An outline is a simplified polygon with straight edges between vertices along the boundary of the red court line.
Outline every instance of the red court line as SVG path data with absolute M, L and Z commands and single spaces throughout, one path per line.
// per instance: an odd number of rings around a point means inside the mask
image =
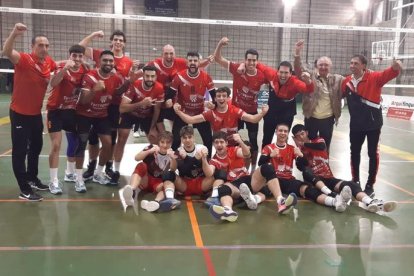
M 328 249 L 332 248 L 349 249 L 386 249 L 390 250 L 395 249 L 414 249 L 414 244 L 285 244 L 263 245 L 217 245 L 200 247 L 195 245 L 156 245 L 152 246 L 148 245 L 138 246 L 62 246 L 12 246 L 0 247 L 0 252 L 3 251 L 107 251 L 111 250 L 116 251 L 128 251 L 163 250 L 240 250 L 263 250 L 286 249 Z
M 201 248 L 202 250 L 208 273 L 208 275 L 216 275 L 215 269 L 208 249 L 205 248 L 203 243 L 199 226 L 197 219 L 192 201 L 190 197 L 186 197 L 186 199 L 187 207 L 194 236 L 197 248 Z

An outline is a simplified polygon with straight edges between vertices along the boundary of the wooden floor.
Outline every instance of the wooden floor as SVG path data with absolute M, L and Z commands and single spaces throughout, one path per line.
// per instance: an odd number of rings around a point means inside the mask
M 108 187 L 92 183 L 87 184 L 88 192 L 84 194 L 75 193 L 73 184 L 64 184 L 64 195 L 55 196 L 43 191 L 44 201 L 40 203 L 31 203 L 18 200 L 18 187 L 12 171 L 11 156 L 10 125 L 7 118 L 8 114 L 9 95 L 0 94 L 0 269 L 2 275 L 212 275 L 412 275 L 414 266 L 413 260 L 414 250 L 414 188 L 413 184 L 414 168 L 414 122 L 386 118 L 381 137 L 381 158 L 376 191 L 379 198 L 398 201 L 398 210 L 388 214 L 370 214 L 353 202 L 345 213 L 340 214 L 331 209 L 303 200 L 298 203 L 297 215 L 278 216 L 274 201 L 267 201 L 255 211 L 237 208 L 239 219 L 234 223 L 217 222 L 209 214 L 202 201 L 196 198 L 184 199 L 181 209 L 169 213 L 155 214 L 139 210 L 137 215 L 131 208 L 124 214 L 118 199 L 118 188 Z M 348 129 L 349 117 L 345 109 L 344 114 L 335 132 L 331 148 L 331 165 L 337 178 L 350 179 Z M 143 139 L 130 138 L 127 153 L 122 165 L 122 187 L 127 181 L 135 162 L 132 157 L 142 146 Z M 49 138 L 46 134 L 39 166 L 41 179 L 46 182 L 49 176 L 47 155 L 50 147 Z M 367 162 L 366 149 L 364 148 L 362 162 L 362 183 L 366 182 Z M 63 150 L 58 174 L 62 177 L 66 163 Z

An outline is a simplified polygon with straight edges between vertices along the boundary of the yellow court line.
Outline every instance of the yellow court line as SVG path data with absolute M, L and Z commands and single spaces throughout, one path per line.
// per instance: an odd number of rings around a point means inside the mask
M 0 126 L 3 125 L 9 124 L 10 123 L 10 119 L 9 116 L 5 116 L 7 117 L 1 117 L 0 120 Z

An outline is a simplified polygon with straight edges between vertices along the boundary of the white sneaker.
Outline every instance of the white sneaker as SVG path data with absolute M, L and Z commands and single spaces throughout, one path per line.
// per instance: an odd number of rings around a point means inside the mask
M 75 191 L 79 193 L 85 193 L 87 190 L 85 184 L 83 180 L 76 180 L 75 185 Z
M 212 205 L 209 209 L 210 214 L 215 218 L 219 220 L 225 220 L 230 222 L 234 222 L 236 221 L 238 217 L 238 213 L 233 210 L 226 207 L 216 205 Z
M 339 195 L 336 196 L 335 201 L 335 210 L 338 212 L 344 212 L 346 209 L 348 205 L 348 202 L 351 200 L 352 196 L 352 192 L 349 186 L 345 186 L 342 190 Z
M 254 196 L 251 192 L 247 184 L 243 183 L 239 185 L 240 194 L 241 196 L 246 203 L 249 209 L 253 210 L 257 209 L 257 207 L 258 205 Z
M 50 193 L 55 194 L 53 195 L 58 195 L 62 194 L 62 189 L 60 184 L 58 180 L 56 180 L 54 181 L 49 183 L 49 189 Z
M 149 212 L 154 212 L 158 210 L 160 206 L 160 204 L 159 203 L 155 201 L 141 200 L 141 208 Z
M 390 212 L 391 212 L 395 210 L 397 206 L 397 202 L 393 201 L 388 201 L 384 202 L 383 200 L 375 199 L 373 199 L 367 206 L 367 210 L 370 212 L 375 213 L 379 211 Z
M 123 207 L 125 213 L 128 206 L 132 206 L 134 205 L 133 190 L 131 186 L 129 185 L 127 185 L 125 186 L 119 190 L 119 195 L 121 203 Z
M 76 174 L 74 173 L 69 173 L 65 172 L 64 181 L 67 182 L 76 182 Z
M 96 172 L 93 176 L 93 177 L 92 181 L 96 183 L 98 183 L 102 185 L 107 185 L 111 182 L 110 181 L 102 172 L 102 174 L 98 174 Z
M 134 131 L 133 136 L 135 138 L 139 138 L 141 135 L 139 130 L 135 132 Z

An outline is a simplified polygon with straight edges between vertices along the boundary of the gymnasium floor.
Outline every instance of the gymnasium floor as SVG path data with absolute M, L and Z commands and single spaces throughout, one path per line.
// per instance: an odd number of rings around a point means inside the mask
M 414 220 L 414 187 L 412 183 L 414 174 L 414 122 L 386 118 L 381 137 L 381 161 L 376 190 L 378 198 L 398 201 L 399 205 L 395 212 L 387 214 L 370 214 L 353 203 L 345 213 L 339 214 L 333 210 L 302 200 L 298 204 L 297 215 L 279 216 L 272 201 L 265 202 L 255 211 L 235 208 L 240 213 L 237 223 L 216 222 L 210 215 L 199 199 L 183 199 L 182 208 L 170 213 L 154 214 L 139 210 L 137 216 L 131 208 L 124 214 L 118 199 L 118 188 L 102 186 L 94 183 L 87 183 L 88 192 L 84 194 L 75 193 L 73 184 L 64 184 L 64 195 L 54 196 L 47 192 L 42 193 L 45 199 L 42 203 L 29 203 L 17 199 L 18 189 L 11 167 L 11 155 L 10 126 L 7 122 L 9 95 L 0 94 L 0 263 L 1 275 L 205 275 L 413 275 L 414 233 L 412 227 Z M 337 177 L 350 179 L 349 146 L 347 132 L 349 117 L 346 110 L 335 132 L 331 149 L 331 165 Z M 131 138 L 122 167 L 122 185 L 128 181 L 127 175 L 135 165 L 132 157 L 142 146 L 137 143 L 145 140 Z M 49 177 L 47 156 L 49 148 L 49 137 L 44 135 L 44 145 L 39 166 L 41 179 L 46 182 Z M 362 182 L 366 181 L 367 157 L 364 148 L 362 163 Z M 62 177 L 66 163 L 63 148 L 59 171 Z

